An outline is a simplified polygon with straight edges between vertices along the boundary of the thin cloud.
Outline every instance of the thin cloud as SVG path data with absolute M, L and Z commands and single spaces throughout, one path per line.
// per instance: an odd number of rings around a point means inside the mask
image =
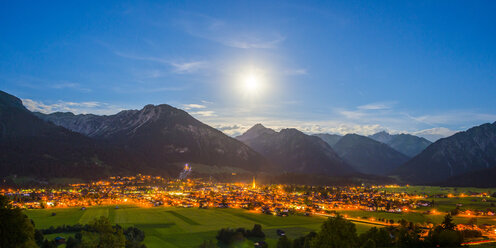
M 207 110 L 205 111 L 199 111 L 191 112 L 192 116 L 193 115 L 204 117 L 213 117 L 217 116 L 214 111 Z
M 206 107 L 205 105 L 197 104 L 184 104 L 183 107 L 184 105 L 184 109 L 188 110 L 193 109 L 205 109 Z
M 446 113 L 440 114 L 434 114 L 418 116 L 408 116 L 413 120 L 430 125 L 437 125 L 459 123 L 464 122 L 468 120 L 480 122 L 494 122 L 496 119 L 496 115 L 492 114 L 479 113 L 475 112 L 467 111 L 460 110 L 460 111 Z
M 393 104 L 394 103 L 388 102 L 380 102 L 378 103 L 372 103 L 364 105 L 363 105 L 356 107 L 361 110 L 376 110 L 391 109 Z
M 180 63 L 175 62 L 171 62 L 170 65 L 174 67 L 174 69 L 173 71 L 179 74 L 190 73 L 192 73 L 199 70 L 203 68 L 207 65 L 207 63 L 203 61 L 196 61 L 192 62 Z
M 54 89 L 72 89 L 77 90 L 83 92 L 91 92 L 91 89 L 83 87 L 78 83 L 73 82 L 69 82 L 61 81 L 63 82 L 52 84 L 50 87 Z
M 287 39 L 283 36 L 279 35 L 273 35 L 275 36 L 271 38 L 273 39 L 265 40 L 262 38 L 251 37 L 237 38 L 228 38 L 218 41 L 227 46 L 228 46 L 236 48 L 247 49 L 254 48 L 265 49 L 276 48 L 278 44 Z
M 423 130 L 412 132 L 413 135 L 417 135 L 418 136 L 423 137 L 433 142 L 441 138 L 448 137 L 458 132 L 444 127 L 437 127 L 435 128 L 425 129 Z
M 259 31 L 255 32 L 243 29 L 235 26 L 231 23 L 227 23 L 219 19 L 204 15 L 188 13 L 183 15 L 180 19 L 176 20 L 176 23 L 179 28 L 191 36 L 197 37 L 219 43 L 225 46 L 242 49 L 270 49 L 278 47 L 278 45 L 286 39 L 286 37 L 278 33 L 262 33 Z
M 192 73 L 196 72 L 206 67 L 208 63 L 204 61 L 193 61 L 183 62 L 173 61 L 157 57 L 145 56 L 139 56 L 125 53 L 121 52 L 114 52 L 115 55 L 125 58 L 130 59 L 136 60 L 153 62 L 161 64 L 168 66 L 172 68 L 171 72 L 179 74 L 183 74 Z M 158 70 L 153 72 L 152 76 L 161 76 L 161 74 L 157 74 Z
M 95 114 L 114 114 L 124 109 L 110 104 L 98 102 L 91 101 L 85 102 L 75 102 L 59 101 L 56 103 L 50 104 L 46 104 L 40 101 L 36 101 L 31 99 L 22 99 L 23 105 L 29 110 L 35 112 L 39 112 L 47 114 L 55 112 L 71 112 L 75 114 L 86 114 L 90 113 Z

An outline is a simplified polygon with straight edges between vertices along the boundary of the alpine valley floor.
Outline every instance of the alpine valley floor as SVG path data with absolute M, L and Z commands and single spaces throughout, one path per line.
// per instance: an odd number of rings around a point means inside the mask
M 35 223 L 35 228 L 42 229 L 64 225 L 84 224 L 100 216 L 106 216 L 114 223 L 124 227 L 135 226 L 145 231 L 145 243 L 149 248 L 160 247 L 195 247 L 199 245 L 205 240 L 214 240 L 219 229 L 228 227 L 235 228 L 242 227 L 251 229 L 255 223 L 261 224 L 266 235 L 266 240 L 270 247 L 275 247 L 278 237 L 275 230 L 283 229 L 288 237 L 295 238 L 303 235 L 311 231 L 320 229 L 320 225 L 327 218 L 316 216 L 309 217 L 303 216 L 297 216 L 281 217 L 251 212 L 240 209 L 225 209 L 213 208 L 207 209 L 166 207 L 144 208 L 129 206 L 106 206 L 104 207 L 93 207 L 82 210 L 78 208 L 59 208 L 26 210 L 25 212 Z M 355 223 L 359 233 L 364 232 L 375 225 Z M 46 235 L 48 239 L 60 236 L 67 238 L 74 234 L 66 233 Z

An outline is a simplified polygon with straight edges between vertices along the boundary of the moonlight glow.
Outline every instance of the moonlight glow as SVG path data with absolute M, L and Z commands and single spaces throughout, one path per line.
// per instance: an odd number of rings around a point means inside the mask
M 255 99 L 261 97 L 261 95 L 265 94 L 268 89 L 266 74 L 262 70 L 251 68 L 251 69 L 240 73 L 237 81 L 238 89 L 243 96 L 248 99 Z
M 257 76 L 253 74 L 246 75 L 243 81 L 243 86 L 245 90 L 251 93 L 258 92 L 256 91 L 260 90 L 260 80 Z

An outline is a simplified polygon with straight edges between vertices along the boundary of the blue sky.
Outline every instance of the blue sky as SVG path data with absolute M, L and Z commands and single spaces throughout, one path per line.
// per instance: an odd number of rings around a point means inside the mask
M 82 113 L 112 114 L 124 109 L 138 109 L 147 104 L 166 103 L 186 110 L 202 121 L 232 135 L 239 134 L 257 122 L 273 128 L 294 127 L 309 133 L 321 132 L 370 134 L 382 130 L 413 133 L 433 139 L 483 123 L 496 121 L 496 5 L 493 1 L 305 1 L 298 2 L 254 1 L 148 1 L 133 2 L 111 1 L 64 1 L 47 3 L 39 1 L 1 1 L 0 10 L 0 89 L 20 97 L 28 108 L 44 112 L 67 111 Z M 242 87 L 247 74 L 256 74 L 259 87 L 254 93 Z

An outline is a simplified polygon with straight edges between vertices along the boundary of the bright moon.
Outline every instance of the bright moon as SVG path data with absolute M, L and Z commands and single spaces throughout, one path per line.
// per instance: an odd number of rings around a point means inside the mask
M 250 93 L 254 93 L 260 90 L 260 80 L 257 76 L 253 74 L 250 74 L 246 76 L 245 77 L 243 81 L 244 81 L 244 89 Z
M 256 68 L 252 68 L 240 73 L 237 82 L 238 80 L 237 86 L 240 93 L 247 99 L 252 99 L 250 100 L 258 99 L 267 93 L 268 88 L 266 74 L 264 71 Z

